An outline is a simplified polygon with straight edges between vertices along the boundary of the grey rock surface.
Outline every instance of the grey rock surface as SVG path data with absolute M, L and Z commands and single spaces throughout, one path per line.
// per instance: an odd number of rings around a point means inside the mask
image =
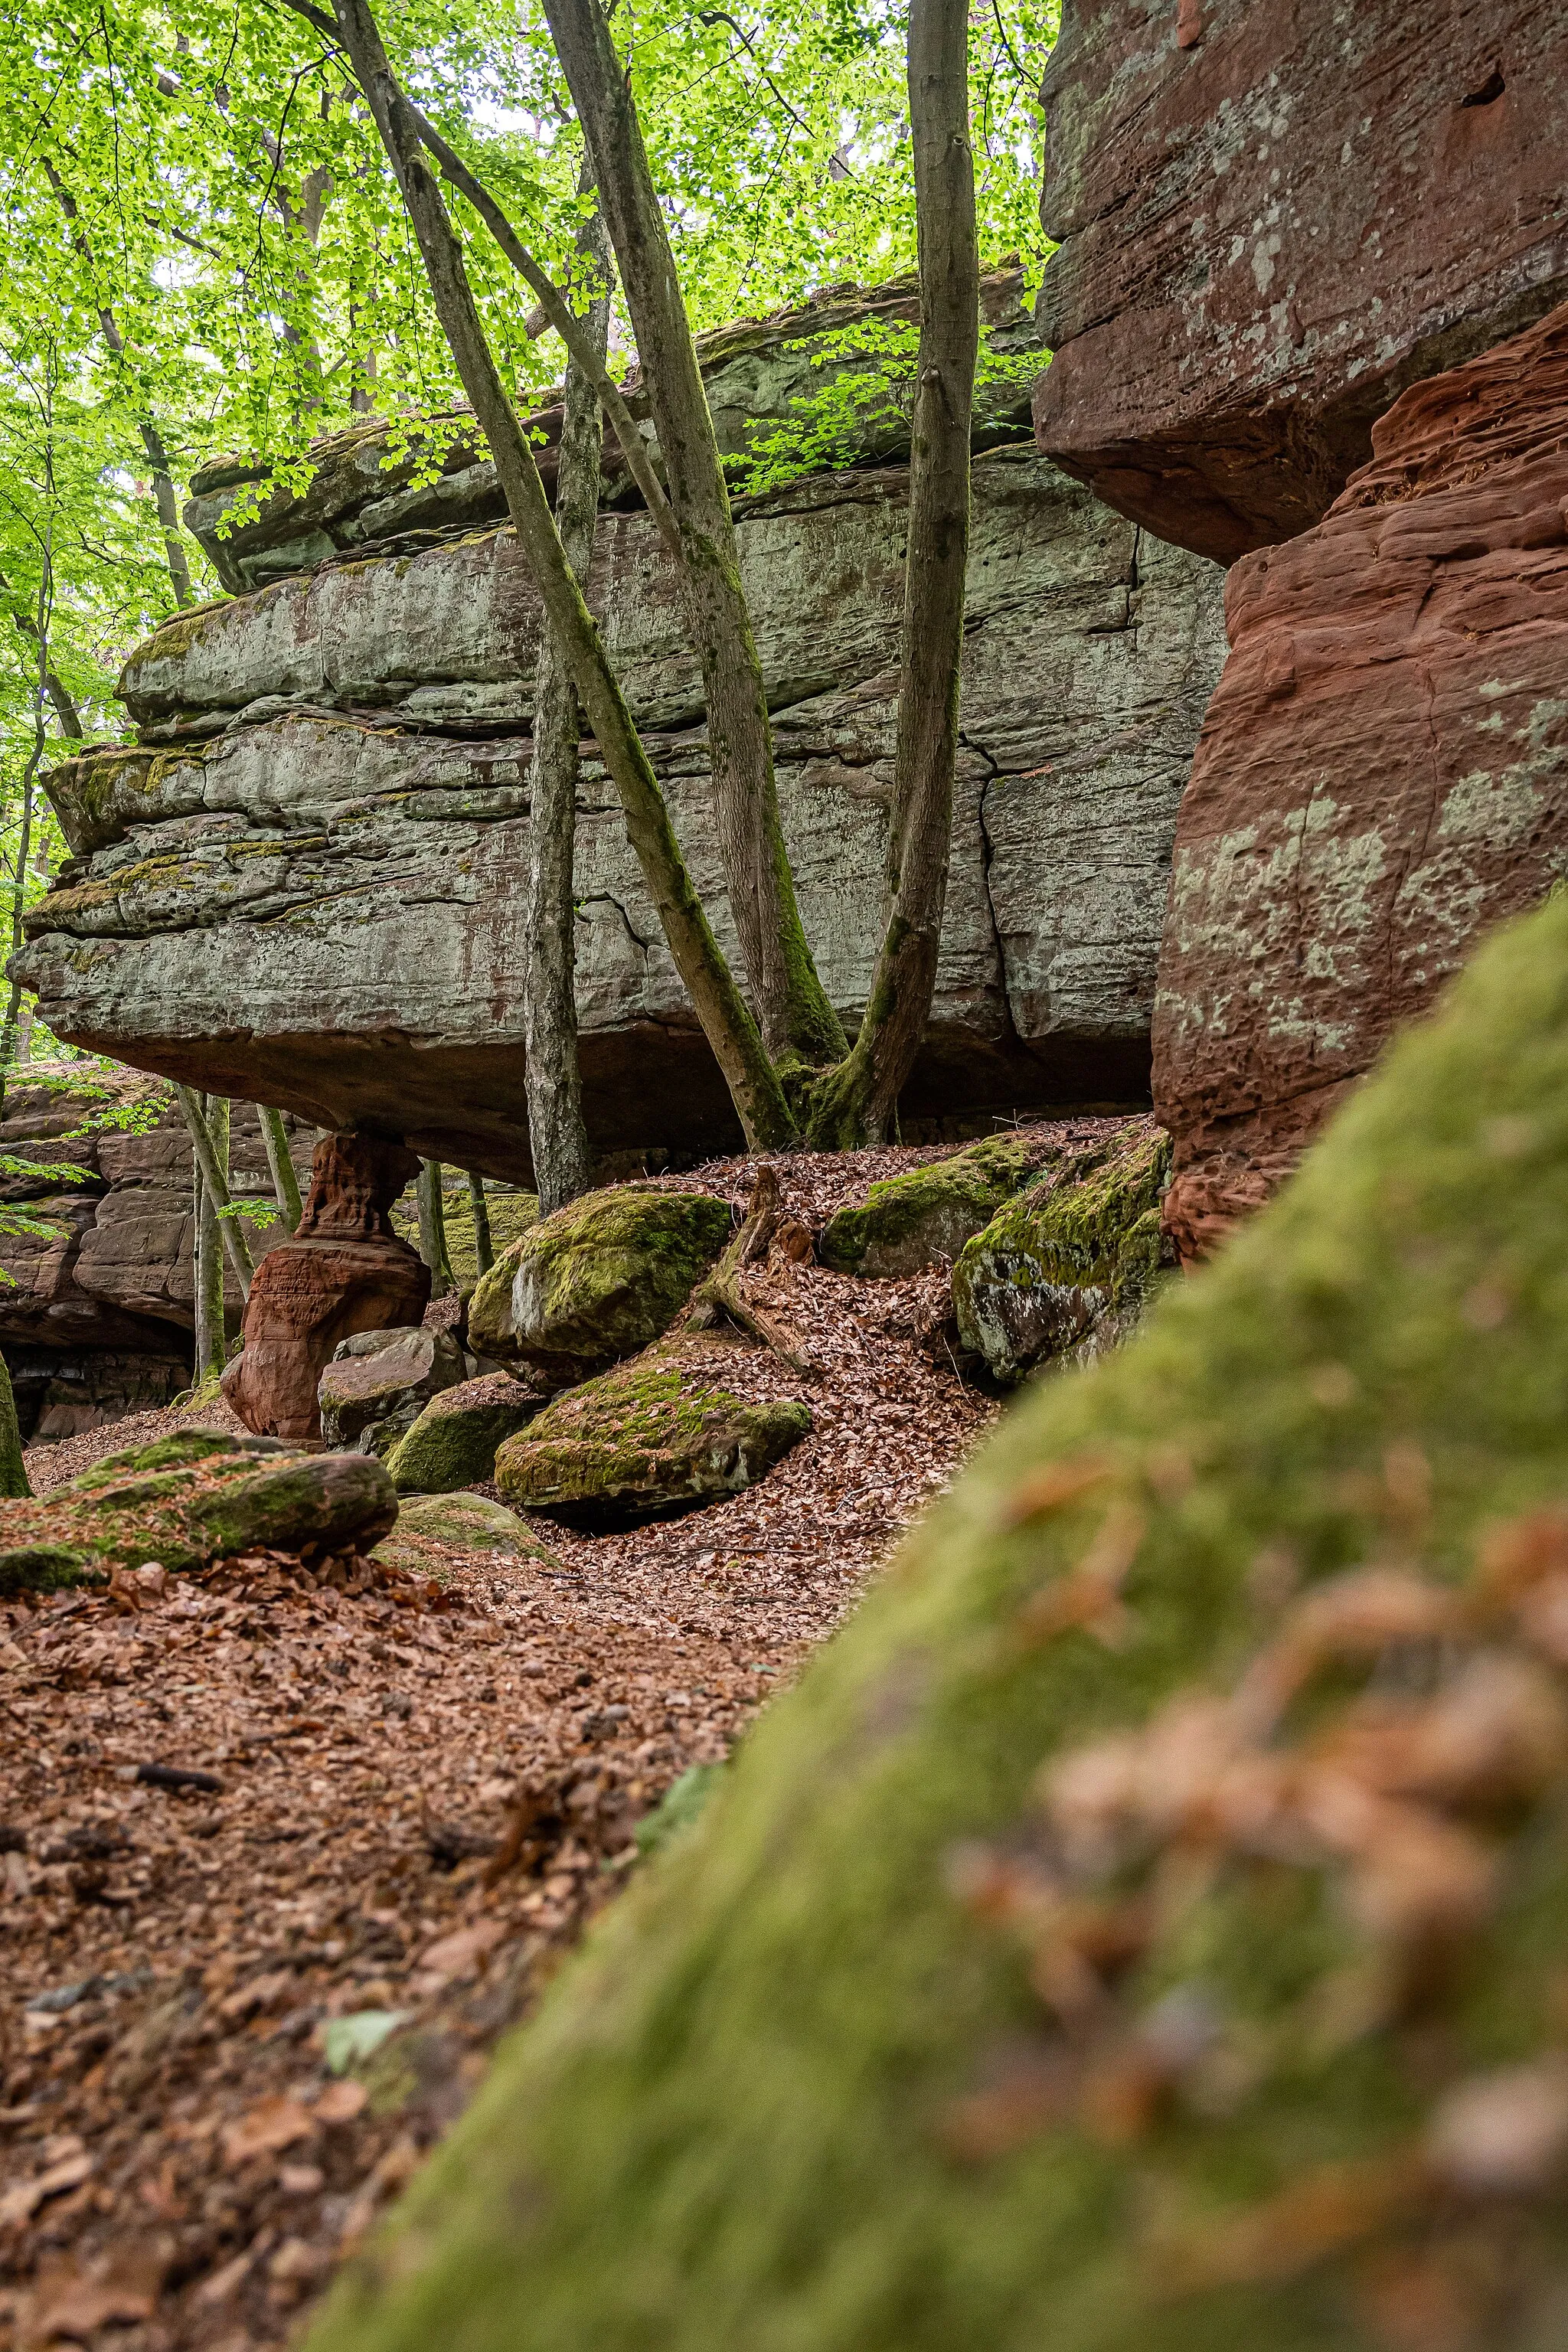
M 318 1391 L 323 1439 L 329 1448 L 371 1452 L 384 1456 L 411 1428 L 432 1397 L 462 1382 L 466 1369 L 462 1349 L 450 1332 L 413 1326 L 359 1332 L 340 1342 L 321 1376 Z
M 390 1129 L 426 1155 L 526 1181 L 520 978 L 531 698 L 540 608 L 509 529 L 482 529 L 406 552 L 374 551 L 178 618 L 132 657 L 121 690 L 151 743 L 84 754 L 48 784 L 75 857 L 34 915 L 19 969 L 56 1034 L 218 1091 L 276 1103 L 322 1128 Z M 1176 805 L 1224 651 L 1219 570 L 1127 524 L 1026 446 L 1011 445 L 976 461 L 961 756 L 944 941 L 928 1041 L 905 1100 L 906 1118 L 1058 1101 L 1138 1100 L 1147 1088 L 1149 1024 Z M 806 926 L 834 1001 L 853 1023 L 868 993 L 879 923 L 885 812 L 891 777 L 908 472 L 889 467 L 816 476 L 741 506 L 739 544 L 776 729 L 780 796 Z M 714 1150 L 737 1137 L 721 1083 L 658 930 L 607 781 L 591 755 L 584 765 L 577 851 L 579 1005 L 586 1108 L 595 1146 Z M 604 515 L 590 591 L 725 949 L 735 951 L 709 821 L 707 758 L 697 676 L 671 572 L 646 514 Z

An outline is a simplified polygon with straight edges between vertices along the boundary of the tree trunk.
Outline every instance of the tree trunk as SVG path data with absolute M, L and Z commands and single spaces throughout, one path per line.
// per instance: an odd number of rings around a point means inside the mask
M 274 1108 L 258 1107 L 258 1117 L 280 1218 L 285 1232 L 291 1235 L 298 1229 L 302 1205 L 298 1176 L 292 1161 L 283 1115 Z
M 531 1152 L 541 1212 L 545 1216 L 588 1189 L 592 1163 L 582 1107 L 575 1005 L 574 859 L 581 714 L 567 660 L 554 628 L 547 625 L 540 657 L 530 781 L 530 845 L 524 925 L 527 956 L 523 1002 L 526 1097 Z M 555 520 L 565 559 L 581 583 L 590 576 L 598 508 L 602 426 L 600 404 L 589 377 L 574 359 L 567 370 L 557 478 Z M 585 325 L 601 370 L 607 342 L 609 267 L 602 223 L 596 212 L 579 232 L 578 247 L 600 272 L 605 291 L 591 304 Z
M 26 1474 L 13 1389 L 7 1366 L 0 1356 L 0 1497 L 21 1498 L 30 1496 L 32 1491 Z
M 631 90 L 598 0 L 546 0 L 546 17 L 581 122 L 633 323 L 679 536 L 686 608 L 702 667 L 718 845 L 757 1017 L 770 1055 L 821 1067 L 846 1052 L 844 1032 L 819 981 L 801 921 L 778 807 L 765 690 L 743 590 L 728 493 L 664 217 L 650 173 Z
M 233 1267 L 242 1297 L 247 1300 L 254 1269 L 245 1234 L 235 1218 L 218 1213 L 231 1206 L 227 1171 L 228 1104 L 223 1097 L 209 1097 L 216 1109 L 221 1108 L 223 1151 L 220 1160 L 201 1098 L 189 1088 L 177 1083 L 174 1090 L 194 1146 L 207 1191 L 211 1196 L 225 1253 Z
M 468 1178 L 474 1228 L 477 1271 L 481 1275 L 489 1271 L 494 1264 L 494 1250 L 483 1177 L 470 1171 Z
M 22 946 L 27 861 L 31 845 L 35 782 L 46 744 L 45 701 L 47 689 L 49 630 L 52 612 L 52 518 L 43 538 L 43 564 L 38 589 L 37 614 L 30 633 L 37 646 L 37 668 L 33 698 L 33 739 L 22 773 L 20 828 L 13 878 L 8 931 L 10 961 L 13 966 Z M 22 988 L 18 978 L 8 979 L 4 1019 L 0 1024 L 0 1111 L 15 1051 Z
M 224 1250 L 216 1201 L 204 1178 L 199 1158 L 195 1160 L 195 1218 L 194 1242 L 195 1372 L 198 1382 L 223 1369 L 226 1361 L 227 1338 L 224 1292 Z M 226 1175 L 227 1169 L 227 1120 L 223 1121 L 220 1148 L 214 1117 L 217 1097 L 198 1097 L 198 1107 L 213 1138 L 213 1151 Z
M 809 1125 L 813 1142 L 830 1149 L 884 1139 L 895 1125 L 899 1096 L 911 1070 L 931 1013 L 947 883 L 956 752 L 970 497 L 970 425 L 978 331 L 978 268 L 967 84 L 967 14 L 960 0 L 911 0 L 909 34 L 909 96 L 913 135 L 921 315 L 911 447 L 909 529 L 893 809 L 889 824 L 886 929 L 866 1013 L 850 1058 L 814 1089 Z
M 430 1271 L 432 1301 L 447 1296 L 455 1286 L 448 1254 L 445 1227 L 441 1162 L 422 1159 L 416 1186 L 420 1255 Z
M 627 834 L 672 956 L 735 1104 L 749 1146 L 767 1148 L 795 1139 L 795 1121 L 760 1034 L 722 955 L 687 870 L 656 778 L 571 567 L 566 563 L 531 449 L 508 397 L 477 310 L 457 236 L 420 149 L 419 131 L 392 71 L 366 0 L 334 0 L 338 27 L 396 173 L 426 270 L 436 309 L 466 392 L 490 449 L 514 529 L 548 615 L 568 656 L 578 695 L 626 813 Z

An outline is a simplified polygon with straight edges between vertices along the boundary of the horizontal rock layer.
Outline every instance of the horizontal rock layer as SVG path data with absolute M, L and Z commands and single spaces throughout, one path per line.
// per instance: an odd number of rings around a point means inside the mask
M 1468 0 L 1434 11 L 1399 0 L 1299 0 L 1288 10 L 1230 0 L 1063 0 L 1062 31 L 1045 79 L 1048 137 L 1042 223 L 1062 246 L 1047 270 L 1037 316 L 1055 358 L 1036 392 L 1040 444 L 1120 509 L 1169 538 L 1224 560 L 1309 529 L 1370 455 L 1370 424 L 1413 381 L 1452 367 L 1527 325 L 1568 294 L 1568 201 L 1559 161 L 1568 134 L 1568 55 L 1560 11 L 1537 0 Z
M 540 609 L 510 530 L 484 530 L 409 553 L 331 566 L 171 623 L 130 661 L 121 688 L 134 717 L 166 745 L 96 751 L 55 772 L 49 791 L 76 856 L 34 916 L 20 970 L 56 1033 L 216 1090 L 280 1104 L 321 1128 L 379 1125 L 428 1155 L 513 1179 L 529 1171 L 522 1096 L 521 876 L 527 857 L 528 730 Z M 1058 1099 L 1134 1099 L 1145 1087 L 1154 963 L 1176 803 L 1223 649 L 1216 572 L 1124 523 L 1030 449 L 998 448 L 976 461 L 961 760 L 945 936 L 930 1035 L 905 1104 L 910 1113 Z M 806 926 L 836 1004 L 857 1020 L 875 958 L 893 740 L 908 473 L 888 468 L 815 477 L 742 511 L 741 555 L 776 728 L 781 801 Z M 736 1133 L 724 1091 L 657 928 L 607 780 L 591 756 L 583 768 L 577 855 L 577 983 L 587 1116 L 596 1145 L 713 1149 Z M 646 515 L 603 517 L 590 591 L 725 949 L 735 951 L 711 837 L 699 681 L 669 566 Z
M 1176 1139 L 1167 1223 L 1185 1255 L 1200 1254 L 1271 1189 L 1394 1029 L 1423 1012 L 1487 926 L 1539 900 L 1568 863 L 1568 305 L 1466 367 L 1408 391 L 1374 430 L 1375 456 L 1314 531 L 1235 565 L 1226 593 L 1233 650 L 1205 720 L 1179 825 L 1154 1034 L 1155 1108 Z

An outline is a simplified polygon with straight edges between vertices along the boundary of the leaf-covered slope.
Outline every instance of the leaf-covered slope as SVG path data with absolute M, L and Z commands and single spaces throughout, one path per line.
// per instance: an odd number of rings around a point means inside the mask
M 1561 1957 L 1568 1927 L 1561 1690 L 1553 1613 L 1568 1584 L 1568 904 L 1495 939 L 1434 1023 L 1405 1039 L 1279 1200 L 1208 1273 L 1165 1294 L 1136 1344 L 1089 1371 L 1032 1391 L 850 1628 L 757 1732 L 723 1796 L 572 1968 L 315 2329 L 311 2352 L 746 2349 L 754 2352 L 950 2352 L 959 2345 L 1074 2352 L 1373 2352 L 1437 2310 L 1459 2344 L 1536 2347 L 1560 2339 L 1565 2235 L 1551 2189 L 1568 2130 Z

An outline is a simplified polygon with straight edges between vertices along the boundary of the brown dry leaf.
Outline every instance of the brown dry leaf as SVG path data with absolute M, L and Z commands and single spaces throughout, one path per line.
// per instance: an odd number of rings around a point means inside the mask
M 63 2157 L 32 2179 L 16 2186 L 0 2195 L 0 2229 L 26 2222 L 44 2202 L 67 2190 L 77 2188 L 89 2177 L 95 2166 L 91 2155 L 82 2152 Z
M 1112 1473 L 1112 1465 L 1098 1456 L 1082 1456 L 1044 1465 L 1024 1476 L 1005 1498 L 997 1513 L 996 1525 L 1003 1531 L 1012 1530 L 1064 1507 L 1104 1482 Z
M 506 1933 L 500 1920 L 484 1919 L 431 1943 L 419 1957 L 422 1971 L 447 1982 L 475 1972 Z
M 363 2111 L 368 2100 L 368 2090 L 363 2082 L 342 2079 L 327 2085 L 318 2099 L 312 2112 L 317 2122 L 325 2126 L 338 2126 L 353 2121 Z
M 261 2155 L 277 2154 L 313 2134 L 316 2125 L 311 2111 L 292 2096 L 282 2095 L 264 2100 L 234 2123 L 225 2127 L 221 2136 L 226 2163 L 237 2168 Z
M 1175 2235 L 1162 2231 L 1150 2242 L 1148 2272 L 1152 2291 L 1163 2299 L 1226 2286 L 1283 2281 L 1299 2274 L 1323 2259 L 1369 2242 L 1408 2205 L 1418 2201 L 1428 2188 L 1425 2168 L 1406 2152 L 1379 2159 L 1320 2168 L 1262 2203 L 1223 2221 L 1197 2222 Z
M 35 2292 L 31 2335 L 41 2345 L 61 2336 L 86 2339 L 111 2323 L 131 2324 L 150 2319 L 156 2309 L 164 2265 L 153 2255 L 128 2247 L 85 2271 L 72 2263 L 40 2271 Z

